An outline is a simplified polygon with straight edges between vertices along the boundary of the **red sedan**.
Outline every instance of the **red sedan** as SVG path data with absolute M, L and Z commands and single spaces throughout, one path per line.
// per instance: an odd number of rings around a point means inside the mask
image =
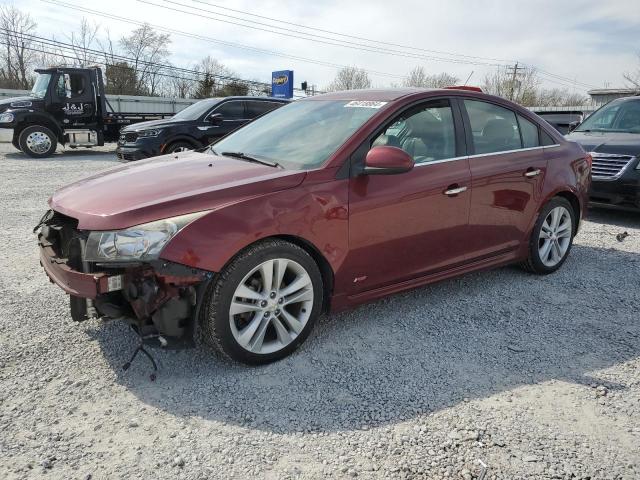
M 393 89 L 339 92 L 301 100 L 264 115 L 200 153 L 182 152 L 122 166 L 56 191 L 38 228 L 42 264 L 49 277 L 71 296 L 71 313 L 75 321 L 93 317 L 119 318 L 130 323 L 144 339 L 159 338 L 163 344 L 175 338 L 191 338 L 197 329 L 212 346 L 234 360 L 256 364 L 277 360 L 292 352 L 307 338 L 321 312 L 342 310 L 400 291 L 477 270 L 517 263 L 535 274 L 550 274 L 565 262 L 586 207 L 592 161 L 579 145 L 567 141 L 537 115 L 503 99 L 464 89 Z

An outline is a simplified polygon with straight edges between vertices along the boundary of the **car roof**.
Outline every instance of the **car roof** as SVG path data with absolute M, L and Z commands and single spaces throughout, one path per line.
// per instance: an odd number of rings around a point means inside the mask
M 408 95 L 428 92 L 434 89 L 414 88 L 388 88 L 386 89 L 364 89 L 348 90 L 328 93 L 305 98 L 305 100 L 353 100 L 376 101 L 393 101 Z
M 214 100 L 218 101 L 227 100 L 247 100 L 268 101 L 273 101 L 285 103 L 289 103 L 291 101 L 288 99 L 280 98 L 276 97 L 264 96 L 229 96 L 225 97 L 212 97 L 205 100 Z

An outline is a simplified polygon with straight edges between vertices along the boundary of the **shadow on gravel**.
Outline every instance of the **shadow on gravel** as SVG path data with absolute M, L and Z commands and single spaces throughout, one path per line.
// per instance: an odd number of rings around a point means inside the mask
M 145 403 L 178 416 L 192 416 L 274 432 L 354 430 L 392 424 L 457 404 L 465 398 L 482 398 L 523 385 L 556 379 L 583 384 L 592 383 L 598 371 L 640 355 L 640 325 L 637 314 L 640 304 L 640 255 L 577 245 L 561 271 L 545 277 L 529 275 L 513 267 L 466 276 L 399 295 L 321 321 L 307 343 L 295 355 L 267 367 L 252 368 L 226 363 L 201 350 L 171 352 L 153 351 L 161 367 L 156 383 L 149 382 L 150 365 L 141 359 L 126 373 L 120 369 L 135 344 L 123 325 L 109 324 L 90 329 L 90 335 L 100 343 L 106 359 L 118 373 L 118 380 Z
M 588 210 L 587 219 L 592 222 L 620 227 L 636 228 L 640 230 L 640 211 L 635 212 L 633 211 L 624 211 L 601 208 L 593 208 L 593 207 Z
M 18 151 L 13 151 L 2 155 L 7 160 L 11 160 L 23 162 L 41 162 L 65 160 L 79 160 L 88 161 L 95 160 L 102 161 L 109 160 L 118 161 L 115 151 L 96 151 L 88 149 L 69 149 L 65 150 L 58 150 L 51 157 L 43 158 L 32 158 Z

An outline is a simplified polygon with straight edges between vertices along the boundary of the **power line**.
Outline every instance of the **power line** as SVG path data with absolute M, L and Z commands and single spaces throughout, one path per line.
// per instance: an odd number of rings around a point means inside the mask
M 101 56 L 105 57 L 104 65 L 116 69 L 131 69 L 130 65 L 124 66 L 105 61 L 109 56 L 114 60 L 123 62 L 132 63 L 137 60 L 127 57 L 120 55 L 80 46 L 42 37 L 36 35 L 13 31 L 5 28 L 0 28 L 0 31 L 4 31 L 17 38 L 30 40 L 41 47 L 40 49 L 25 47 L 27 50 L 34 51 L 56 56 L 67 59 L 77 61 L 77 51 L 81 51 L 87 54 L 99 57 Z M 136 61 L 141 65 L 158 68 L 163 71 L 178 72 L 189 74 L 201 77 L 208 77 L 226 81 L 227 83 L 234 82 L 257 87 L 272 87 L 269 83 L 243 79 L 235 77 L 209 73 L 180 67 L 141 60 Z M 178 77 L 178 76 L 157 71 L 153 75 L 176 79 L 184 79 L 189 81 L 198 82 L 201 78 Z M 43 47 L 56 48 L 61 52 L 51 51 L 45 51 Z M 301 91 L 299 88 L 294 90 Z
M 347 65 L 343 65 L 284 53 L 280 52 L 263 49 L 242 44 L 220 40 L 215 38 L 183 31 L 166 27 L 160 25 L 137 21 L 111 14 L 86 8 L 75 4 L 70 4 L 56 0 L 39 0 L 60 7 L 78 10 L 93 15 L 135 25 L 142 26 L 146 24 L 158 30 L 171 33 L 189 38 L 196 39 L 216 44 L 267 55 L 276 56 L 337 69 L 347 68 Z M 363 69 L 368 73 L 375 75 L 402 79 L 407 76 L 395 74 L 367 69 Z
M 136 0 L 141 3 L 176 12 L 194 16 L 201 18 L 206 18 L 215 21 L 279 35 L 289 38 L 295 38 L 325 45 L 335 46 L 373 53 L 391 55 L 420 60 L 426 60 L 440 62 L 460 64 L 482 65 L 495 67 L 504 66 L 502 63 L 491 63 L 460 59 L 430 56 L 385 48 L 371 46 L 364 44 L 330 38 L 289 29 L 285 29 L 290 32 L 296 32 L 298 35 L 290 33 L 281 32 L 269 29 L 222 19 L 155 3 L 148 0 Z M 216 15 L 223 15 L 218 13 L 198 7 L 193 7 L 171 0 L 164 0 L 164 2 L 195 10 L 199 12 L 205 12 L 212 13 Z M 228 17 L 237 19 L 239 18 L 226 15 Z M 298 34 L 307 35 L 302 36 Z
M 495 61 L 508 63 L 514 60 L 510 60 L 488 57 L 476 56 L 444 51 L 427 49 L 406 45 L 382 41 L 374 39 L 347 34 L 296 23 L 273 18 L 227 7 L 225 7 L 200 0 L 190 0 L 193 2 L 207 5 L 211 7 L 243 14 L 249 16 L 263 19 L 316 31 L 349 38 L 366 41 L 379 44 L 420 51 L 428 53 L 432 53 L 476 59 Z M 274 28 L 280 28 L 282 27 L 272 26 Z M 246 22 L 251 20 L 242 19 Z M 219 15 L 224 14 L 215 13 Z

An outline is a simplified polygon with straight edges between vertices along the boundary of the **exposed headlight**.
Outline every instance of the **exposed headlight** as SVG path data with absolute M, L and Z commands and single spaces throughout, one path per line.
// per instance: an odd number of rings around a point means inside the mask
M 146 130 L 138 131 L 137 133 L 138 137 L 156 137 L 160 134 L 162 130 L 160 129 L 148 129 L 150 130 Z
M 152 222 L 116 231 L 94 231 L 90 233 L 86 245 L 84 257 L 85 261 L 98 262 L 144 261 L 157 259 L 164 246 L 184 227 L 196 219 L 209 212 L 204 211 Z
M 14 116 L 12 113 L 4 113 L 0 114 L 0 123 L 9 123 L 13 122 L 15 117 Z

